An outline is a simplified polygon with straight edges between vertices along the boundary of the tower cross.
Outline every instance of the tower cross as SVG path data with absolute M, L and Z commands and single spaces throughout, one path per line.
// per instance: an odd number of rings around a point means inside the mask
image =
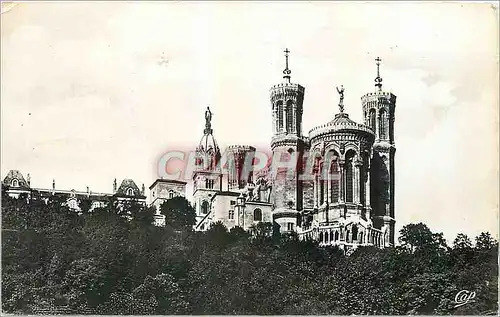
M 291 71 L 289 68 L 289 54 L 290 52 L 287 47 L 284 51 L 285 55 L 285 59 L 286 63 L 285 65 L 285 69 L 283 72 L 284 76 L 282 77 L 285 79 L 289 82 L 290 82 L 290 77 Z
M 375 82 L 376 82 L 375 86 L 378 87 L 378 90 L 381 91 L 382 85 L 382 79 L 380 75 L 380 62 L 382 61 L 380 57 L 378 57 L 374 60 L 376 61 L 377 69 L 377 77 L 375 78 Z

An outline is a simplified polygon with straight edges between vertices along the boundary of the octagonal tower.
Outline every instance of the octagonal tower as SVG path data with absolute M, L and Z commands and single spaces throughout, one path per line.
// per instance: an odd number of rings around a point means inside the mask
M 371 161 L 370 177 L 371 181 L 371 204 L 373 211 L 373 217 L 375 225 L 383 228 L 385 242 L 390 245 L 394 245 L 395 227 L 395 153 L 396 149 L 394 139 L 394 127 L 396 100 L 396 96 L 390 92 L 382 91 L 382 79 L 380 75 L 380 63 L 381 59 L 377 57 L 375 61 L 377 66 L 377 76 L 375 80 L 375 84 L 376 88 L 375 92 L 369 93 L 361 97 L 365 125 L 369 126 L 375 133 L 375 141 Z

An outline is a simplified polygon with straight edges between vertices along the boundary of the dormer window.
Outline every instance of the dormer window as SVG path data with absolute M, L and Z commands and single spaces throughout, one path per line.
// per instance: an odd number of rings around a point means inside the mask
M 134 196 L 134 190 L 132 188 L 128 188 L 126 194 L 129 196 Z
M 76 199 L 69 199 L 67 203 L 69 208 L 73 210 L 77 210 L 78 208 L 78 203 Z
M 11 183 L 11 186 L 14 187 L 19 187 L 19 181 L 17 179 L 13 179 Z

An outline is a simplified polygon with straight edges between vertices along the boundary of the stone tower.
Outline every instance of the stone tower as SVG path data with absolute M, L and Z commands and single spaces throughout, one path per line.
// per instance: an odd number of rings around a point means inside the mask
M 302 134 L 302 121 L 304 92 L 305 90 L 303 86 L 291 82 L 290 77 L 291 72 L 288 66 L 289 51 L 286 48 L 285 52 L 286 64 L 283 73 L 283 82 L 272 87 L 270 97 L 272 107 L 273 135 L 271 143 L 271 147 L 273 154 L 273 158 L 271 170 L 272 188 L 271 202 L 275 207 L 273 215 L 274 221 L 279 225 L 282 232 L 296 230 L 298 215 L 298 211 L 302 210 L 303 206 L 303 198 L 302 187 L 297 176 L 301 172 L 297 170 L 296 162 L 300 159 L 303 152 L 307 145 L 306 139 Z M 280 171 L 280 167 L 286 167 L 285 171 Z
M 222 174 L 218 166 L 221 158 L 220 150 L 214 137 L 211 125 L 212 114 L 209 108 L 207 107 L 205 114 L 206 123 L 203 136 L 197 148 L 196 147 L 195 169 L 193 175 L 193 192 L 194 206 L 196 213 L 197 223 L 209 214 L 211 209 L 211 200 L 215 193 L 222 190 Z
M 375 134 L 375 141 L 372 152 L 370 173 L 371 191 L 370 195 L 371 201 L 373 220 L 375 226 L 383 229 L 384 234 L 385 244 L 394 245 L 395 225 L 395 157 L 394 126 L 396 99 L 394 94 L 382 90 L 382 79 L 380 75 L 380 63 L 381 59 L 377 57 L 375 61 L 377 66 L 377 76 L 375 80 L 376 91 L 372 93 L 368 93 L 361 98 L 364 117 L 364 123 L 372 129 Z
M 251 165 L 254 157 L 256 149 L 254 147 L 246 145 L 232 145 L 227 148 L 226 153 L 228 157 L 229 162 L 228 181 L 228 191 L 236 191 L 244 188 L 249 183 L 253 183 L 253 171 L 250 170 L 252 165 Z

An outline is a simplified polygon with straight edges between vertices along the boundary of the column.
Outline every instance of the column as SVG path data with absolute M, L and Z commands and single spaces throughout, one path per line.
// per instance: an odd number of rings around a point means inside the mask
M 323 174 L 324 180 L 324 195 L 326 204 L 329 205 L 331 199 L 329 197 L 331 196 L 329 195 L 330 189 L 330 178 L 328 172 L 324 172 Z M 323 169 L 326 165 L 326 171 L 328 171 L 328 165 L 324 163 Z
M 361 189 L 362 169 L 363 163 L 358 157 L 355 161 L 353 165 L 354 165 L 354 170 L 353 195 L 354 195 L 353 200 L 355 204 L 360 204 L 361 200 L 360 201 Z
M 319 186 L 317 173 L 314 173 L 313 189 L 314 201 L 314 207 L 318 208 L 318 198 L 319 200 L 318 194 Z
M 345 184 L 344 186 L 345 178 L 345 161 L 343 160 L 339 160 L 340 177 L 339 184 L 339 203 L 343 203 L 344 201 L 344 192 Z

